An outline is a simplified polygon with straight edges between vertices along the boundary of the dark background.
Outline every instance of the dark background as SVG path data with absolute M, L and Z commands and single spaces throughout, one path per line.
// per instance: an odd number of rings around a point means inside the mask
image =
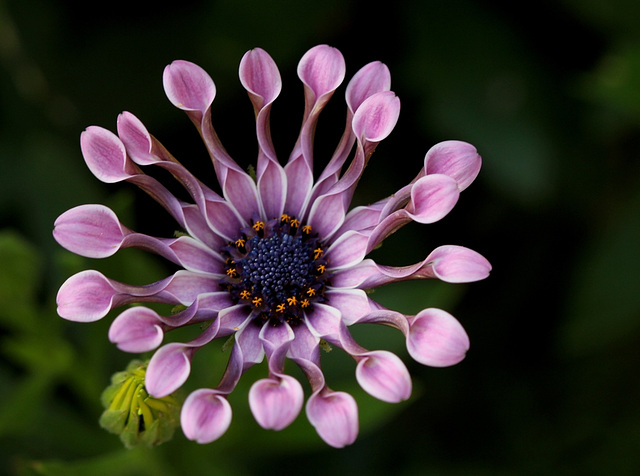
M 0 0 L 0 460 L 7 474 L 85 475 L 280 474 L 571 474 L 640 474 L 640 383 L 640 295 L 637 282 L 640 263 L 640 3 L 633 0 L 551 0 L 526 3 L 472 0 L 408 1 L 380 6 L 364 1 L 181 1 L 166 7 L 121 0 L 83 5 L 64 1 Z M 381 60 L 392 69 L 392 88 L 401 99 L 402 111 L 396 130 L 378 148 L 356 194 L 356 203 L 368 203 L 394 192 L 415 176 L 429 147 L 444 139 L 473 142 L 483 157 L 483 171 L 450 215 L 432 226 L 410 225 L 386 241 L 375 257 L 387 265 L 415 263 L 440 244 L 459 244 L 478 250 L 494 264 L 490 279 L 466 286 L 417 281 L 382 288 L 373 297 L 407 314 L 432 305 L 449 310 L 466 326 L 472 346 L 464 362 L 450 369 L 431 369 L 410 361 L 400 334 L 389 329 L 353 330 L 366 345 L 397 351 L 413 373 L 414 393 L 410 401 L 395 405 L 375 401 L 356 386 L 352 363 L 336 350 L 326 356 L 326 375 L 332 387 L 354 393 L 360 409 L 361 433 L 355 444 L 340 451 L 327 447 L 302 414 L 291 427 L 278 433 L 262 430 L 251 417 L 246 398 L 251 383 L 265 374 L 264 365 L 250 371 L 231 398 L 235 418 L 227 435 L 207 446 L 188 442 L 179 429 L 173 440 L 155 449 L 124 450 L 118 438 L 99 428 L 100 396 L 112 373 L 123 369 L 131 356 L 119 352 L 106 339 L 110 318 L 87 325 L 65 322 L 54 313 L 56 288 L 72 273 L 93 267 L 116 279 L 141 284 L 164 277 L 169 269 L 157 258 L 132 251 L 98 262 L 74 256 L 60 248 L 50 236 L 54 219 L 66 209 L 84 203 L 103 203 L 115 209 L 124 223 L 144 233 L 170 236 L 175 226 L 157 206 L 127 185 L 102 185 L 87 170 L 79 150 L 79 133 L 93 123 L 115 131 L 116 114 L 128 109 L 203 181 L 215 181 L 205 150 L 187 118 L 167 101 L 162 90 L 162 69 L 176 58 L 196 62 L 208 71 L 218 86 L 212 119 L 225 146 L 244 167 L 255 160 L 256 146 L 252 109 L 236 75 L 243 52 L 258 45 L 272 54 L 283 76 L 283 92 L 272 110 L 272 128 L 279 157 L 286 158 L 298 133 L 304 100 L 295 67 L 303 53 L 320 42 L 338 47 L 346 57 L 347 79 L 368 61 Z M 321 117 L 316 146 L 317 162 L 331 153 L 342 130 L 344 118 L 344 84 Z M 216 348 L 198 353 L 187 389 L 214 385 L 226 358 Z

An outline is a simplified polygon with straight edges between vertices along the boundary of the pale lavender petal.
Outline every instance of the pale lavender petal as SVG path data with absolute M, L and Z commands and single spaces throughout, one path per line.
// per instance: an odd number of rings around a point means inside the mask
M 311 311 L 306 314 L 306 318 L 307 328 L 311 331 L 314 336 L 325 338 L 330 337 L 338 338 L 343 323 L 341 313 L 333 304 L 329 305 L 320 303 L 316 303 Z M 298 353 L 303 357 L 307 353 L 302 349 L 298 349 Z M 314 338 L 307 344 L 314 345 L 317 343 Z M 295 345 L 301 345 L 300 339 Z
M 336 239 L 328 248 L 326 256 L 329 261 L 331 269 L 338 269 L 354 265 L 363 259 L 367 252 L 368 236 L 362 233 L 355 231 L 348 231 Z
M 452 178 L 446 175 L 440 174 L 428 175 L 419 179 L 414 185 L 411 190 L 411 199 L 406 208 L 413 220 L 422 224 L 433 223 L 441 219 L 449 213 L 458 201 L 460 191 L 457 182 Z
M 258 179 L 257 184 L 260 198 L 264 211 L 265 217 L 278 217 L 283 214 L 286 200 L 288 187 L 287 176 L 282 166 L 272 161 L 267 161 Z
M 261 215 L 258 203 L 258 194 L 256 184 L 252 178 L 244 172 L 233 169 L 229 169 L 223 184 L 223 190 L 225 198 L 231 203 L 240 216 L 245 217 L 251 217 Z
M 188 111 L 198 111 L 202 113 L 208 109 L 214 100 L 216 93 L 215 85 L 212 79 L 202 68 L 195 64 L 184 60 L 178 60 L 173 62 L 165 68 L 163 75 L 163 83 L 166 95 L 173 104 L 180 109 Z
M 375 94 L 366 99 L 358 108 L 354 115 L 352 128 L 357 137 L 362 141 L 379 142 L 388 136 L 396 125 L 399 116 L 400 108 L 400 102 L 398 97 L 391 91 L 384 91 Z
M 126 310 L 117 317 L 111 324 L 108 335 L 110 341 L 116 344 L 119 349 L 126 352 L 139 353 L 150 351 L 158 347 L 163 340 L 164 334 L 162 327 L 162 323 L 157 313 L 151 309 L 139 306 L 135 306 Z
M 325 239 L 329 239 L 337 229 L 339 229 L 343 222 L 345 217 L 345 207 L 343 202 L 343 198 L 341 194 L 333 194 L 329 195 L 325 195 L 315 200 L 310 210 L 307 223 L 312 226 L 313 233 L 317 233 Z
M 434 275 L 438 278 L 444 281 L 454 283 L 465 283 L 472 282 L 484 279 L 488 276 L 492 268 L 490 263 L 481 255 L 473 250 L 464 247 L 452 245 L 445 245 L 437 248 L 427 257 L 427 261 L 430 265 Z
M 309 162 L 306 162 L 304 156 L 299 155 L 288 162 L 284 169 L 287 181 L 287 190 L 286 207 L 285 212 L 294 216 L 302 216 L 302 211 L 305 204 L 306 204 L 311 192 L 313 184 L 313 173 Z
M 310 422 L 315 428 L 321 438 L 328 444 L 334 447 L 339 448 L 352 444 L 357 437 L 358 431 L 358 412 L 357 405 L 352 396 L 344 392 L 336 392 L 326 391 L 311 396 L 308 401 L 306 407 L 307 416 Z
M 125 147 L 117 135 L 103 128 L 96 126 L 91 126 L 82 132 L 80 142 L 83 156 L 88 167 L 95 176 L 100 180 L 107 183 L 113 183 L 125 180 L 139 173 L 135 165 L 128 158 L 126 152 Z
M 450 314 L 442 310 L 434 308 L 430 308 L 422 311 L 415 316 L 409 319 L 410 325 L 410 331 L 407 340 L 407 348 L 411 356 L 420 363 L 435 367 L 443 367 L 453 365 L 463 360 L 469 348 L 469 339 L 462 325 Z
M 362 316 L 371 312 L 370 301 L 366 293 L 360 289 L 328 289 L 326 292 L 329 304 L 333 307 L 339 310 L 342 316 L 342 320 L 346 325 L 350 325 Z
M 191 393 L 184 402 L 181 412 L 181 425 L 184 433 L 187 438 L 202 444 L 210 443 L 221 437 L 226 431 L 231 423 L 232 415 L 232 410 L 226 398 L 214 390 L 210 389 L 200 389 Z
M 173 297 L 178 302 L 184 305 L 189 305 L 195 301 L 199 294 L 219 291 L 218 281 L 218 277 L 196 273 L 184 270 L 178 270 L 171 278 L 163 290 L 164 295 Z
M 224 274 L 224 261 L 222 257 L 200 242 L 188 236 L 182 236 L 173 241 L 169 246 L 175 253 L 181 265 L 186 269 L 191 271 L 208 273 L 213 274 Z
M 386 402 L 395 403 L 408 399 L 411 394 L 412 386 L 408 370 L 400 358 L 388 351 L 374 351 L 366 354 L 360 358 L 356 370 L 356 378 L 363 389 L 376 398 Z
M 247 223 L 243 223 L 229 203 L 225 201 L 206 201 L 206 216 L 209 224 L 216 233 L 230 241 L 237 239 L 237 233 L 242 227 L 247 225 Z
M 55 221 L 53 235 L 57 242 L 68 250 L 85 257 L 96 258 L 102 258 L 110 256 L 117 252 L 121 245 L 127 230 L 123 228 L 114 212 L 102 205 L 81 205 L 65 212 Z
M 424 162 L 425 172 L 427 175 L 434 174 L 444 174 L 450 176 L 458 183 L 458 187 L 461 191 L 468 187 L 474 180 L 477 176 L 481 167 L 481 158 L 474 146 L 465 142 L 459 141 L 452 140 L 439 143 L 435 145 L 427 152 Z
M 251 410 L 257 422 L 265 429 L 281 430 L 290 425 L 298 415 L 303 405 L 304 395 L 302 387 L 296 379 L 283 374 L 280 378 L 261 379 L 253 384 L 249 393 L 249 402 Z

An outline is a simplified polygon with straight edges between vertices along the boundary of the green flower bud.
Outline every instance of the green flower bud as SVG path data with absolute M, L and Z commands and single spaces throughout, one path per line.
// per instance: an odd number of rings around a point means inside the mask
M 118 372 L 112 376 L 111 383 L 104 391 L 101 398 L 105 410 L 100 418 L 100 425 L 108 431 L 119 435 L 121 440 L 128 449 L 141 445 L 152 446 L 160 444 L 171 439 L 175 429 L 178 425 L 181 405 L 181 400 L 175 393 L 162 398 L 155 398 L 149 395 L 144 386 L 144 382 L 148 361 L 133 360 L 124 371 Z

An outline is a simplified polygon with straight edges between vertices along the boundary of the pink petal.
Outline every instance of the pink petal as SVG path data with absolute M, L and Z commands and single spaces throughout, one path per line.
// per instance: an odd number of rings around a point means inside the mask
M 180 109 L 188 111 L 198 111 L 202 113 L 208 109 L 212 103 L 216 94 L 216 90 L 214 82 L 204 69 L 193 63 L 181 60 L 178 60 L 173 62 L 165 68 L 163 75 L 163 83 L 166 95 L 173 104 Z
M 433 223 L 441 219 L 449 213 L 458 201 L 460 191 L 457 182 L 452 178 L 446 175 L 440 174 L 428 175 L 417 180 L 411 189 L 411 200 L 406 208 L 413 220 L 423 224 Z
M 375 351 L 367 354 L 359 361 L 356 370 L 356 376 L 359 383 L 365 391 L 376 398 L 386 402 L 395 403 L 408 399 L 411 394 L 412 386 L 408 370 L 402 361 L 393 353 L 386 351 Z
M 149 394 L 156 398 L 161 398 L 175 392 L 187 379 L 190 373 L 191 365 L 191 359 L 187 352 L 189 349 L 182 344 L 178 343 L 171 343 L 162 347 L 154 354 L 149 363 L 145 379 L 145 384 Z
M 307 416 L 310 422 L 315 428 L 321 438 L 328 444 L 334 447 L 339 448 L 352 444 L 357 437 L 358 431 L 358 411 L 356 403 L 352 396 L 344 392 L 323 392 L 312 395 L 307 402 L 306 409 Z
M 375 94 L 366 99 L 355 112 L 352 125 L 354 132 L 359 139 L 371 142 L 379 142 L 388 136 L 396 125 L 399 116 L 400 108 L 400 102 L 393 92 L 389 91 L 383 91 Z
M 304 396 L 302 387 L 298 381 L 294 378 L 283 374 L 279 379 L 263 379 L 256 382 L 252 385 L 249 394 L 249 402 L 251 410 L 257 422 L 265 429 L 281 430 L 290 425 L 298 415 L 302 407 Z
M 352 113 L 357 110 L 364 100 L 376 93 L 389 90 L 391 82 L 390 72 L 387 66 L 379 61 L 375 61 L 366 65 L 355 74 L 347 86 L 346 91 L 346 99 L 348 106 Z
M 151 154 L 152 146 L 152 140 L 151 136 L 142 122 L 135 116 L 131 113 L 125 111 L 118 116 L 117 123 L 118 134 L 132 160 L 140 165 L 144 165 L 153 164 L 160 159 Z
M 191 393 L 185 401 L 181 413 L 181 426 L 186 437 L 191 440 L 194 440 L 201 444 L 210 443 L 221 437 L 226 431 L 231 423 L 232 411 L 228 401 L 214 390 L 208 389 L 200 389 Z
M 346 69 L 344 59 L 340 51 L 332 47 L 325 45 L 319 45 L 309 50 L 301 59 L 298 66 L 298 76 L 303 82 L 314 94 L 316 99 L 328 93 L 333 91 L 340 85 L 344 78 Z
M 444 174 L 450 176 L 458 183 L 458 187 L 461 191 L 468 187 L 478 175 L 481 167 L 481 158 L 474 146 L 465 142 L 450 140 L 434 145 L 427 153 L 424 161 L 426 174 Z
M 107 314 L 112 307 L 114 298 L 117 293 L 111 285 L 109 280 L 100 273 L 93 270 L 86 270 L 72 276 L 63 283 L 57 295 L 58 314 L 65 319 L 81 322 L 90 322 L 99 320 Z
M 53 235 L 57 242 L 68 250 L 85 257 L 96 258 L 102 258 L 110 256 L 117 252 L 123 241 L 125 233 L 115 213 L 105 206 L 99 205 L 83 205 L 71 209 L 64 213 L 55 221 Z
M 279 95 L 282 85 L 281 78 L 276 64 L 267 52 L 260 48 L 255 48 L 245 53 L 240 63 L 239 72 L 240 79 L 243 86 L 251 95 L 256 96 L 260 99 L 261 104 L 256 104 L 256 108 L 259 110 L 266 104 L 270 103 Z
M 139 353 L 150 351 L 158 347 L 163 339 L 164 333 L 160 325 L 160 319 L 156 312 L 148 308 L 136 306 L 126 310 L 117 317 L 111 324 L 108 335 L 110 341 L 116 344 L 119 349 L 126 352 Z
M 106 183 L 114 183 L 127 179 L 138 172 L 135 166 L 128 158 L 123 144 L 119 138 L 111 132 L 103 128 L 95 126 L 91 126 L 81 133 L 81 148 L 86 164 L 93 174 L 100 180 Z
M 462 325 L 450 314 L 440 309 L 430 308 L 422 311 L 410 320 L 410 331 L 407 340 L 407 348 L 411 356 L 420 363 L 434 367 L 443 367 L 453 365 L 463 360 L 469 348 L 469 339 Z
M 435 249 L 427 258 L 436 277 L 444 281 L 452 283 L 465 283 L 472 282 L 484 279 L 488 276 L 492 268 L 490 263 L 480 254 L 470 249 L 464 247 L 452 245 L 445 245 Z

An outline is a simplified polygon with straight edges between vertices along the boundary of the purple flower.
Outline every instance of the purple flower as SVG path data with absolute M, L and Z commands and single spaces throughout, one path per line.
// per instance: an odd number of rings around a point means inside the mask
M 342 349 L 356 360 L 356 378 L 365 391 L 385 402 L 399 402 L 411 396 L 411 379 L 403 362 L 391 352 L 364 349 L 352 337 L 347 327 L 359 323 L 378 323 L 397 328 L 405 335 L 409 354 L 422 364 L 439 367 L 461 362 L 470 344 L 460 322 L 443 310 L 430 308 L 410 317 L 387 309 L 369 298 L 365 290 L 385 284 L 409 279 L 434 278 L 455 283 L 476 281 L 487 277 L 492 266 L 478 253 L 460 246 L 447 245 L 436 248 L 423 261 L 411 266 L 395 267 L 381 265 L 367 258 L 368 253 L 407 222 L 432 223 L 444 217 L 455 205 L 461 192 L 477 177 L 482 161 L 473 145 L 451 140 L 431 147 L 416 178 L 393 195 L 371 205 L 349 209 L 354 190 L 377 144 L 391 133 L 399 117 L 400 101 L 390 89 L 390 71 L 380 62 L 370 63 L 357 72 L 346 87 L 346 127 L 336 150 L 317 179 L 313 174 L 313 136 L 320 113 L 345 76 L 345 63 L 340 51 L 322 44 L 306 52 L 297 68 L 304 86 L 305 106 L 300 134 L 284 168 L 276 156 L 270 133 L 270 110 L 282 87 L 279 72 L 272 58 L 259 47 L 244 54 L 238 73 L 254 108 L 259 149 L 255 174 L 246 173 L 226 152 L 211 124 L 211 106 L 217 91 L 211 78 L 197 65 L 179 60 L 166 67 L 163 78 L 165 93 L 194 122 L 211 156 L 221 194 L 199 181 L 162 146 L 133 114 L 124 111 L 117 120 L 117 134 L 93 125 L 81 134 L 81 148 L 89 169 L 103 182 L 131 181 L 158 201 L 186 232 L 175 238 L 159 238 L 137 233 L 120 223 L 113 211 L 101 205 L 81 205 L 62 214 L 55 223 L 54 238 L 68 250 L 92 258 L 108 257 L 123 248 L 138 247 L 160 255 L 182 268 L 173 275 L 149 285 L 137 286 L 116 282 L 91 269 L 68 278 L 57 295 L 58 313 L 65 319 L 84 322 L 99 320 L 114 308 L 133 303 L 158 302 L 180 306 L 180 312 L 164 316 L 145 306 L 127 307 L 112 323 L 108 337 L 122 350 L 135 353 L 156 350 L 148 366 L 145 382 L 149 394 L 159 399 L 177 390 L 188 378 L 193 354 L 214 339 L 233 335 L 234 342 L 225 374 L 215 388 L 196 390 L 188 396 L 181 411 L 181 425 L 186 436 L 203 444 L 219 438 L 230 425 L 232 411 L 227 399 L 245 370 L 267 357 L 268 375 L 252 385 L 248 403 L 260 426 L 280 431 L 292 422 L 303 408 L 304 396 L 300 382 L 283 372 L 286 358 L 298 364 L 309 381 L 311 392 L 305 408 L 309 420 L 329 446 L 341 447 L 353 443 L 358 433 L 358 410 L 352 395 L 329 388 L 321 368 L 320 348 L 327 343 Z M 183 202 L 143 169 L 164 168 L 186 189 L 192 201 Z M 162 344 L 165 332 L 195 323 L 205 329 L 193 341 Z

